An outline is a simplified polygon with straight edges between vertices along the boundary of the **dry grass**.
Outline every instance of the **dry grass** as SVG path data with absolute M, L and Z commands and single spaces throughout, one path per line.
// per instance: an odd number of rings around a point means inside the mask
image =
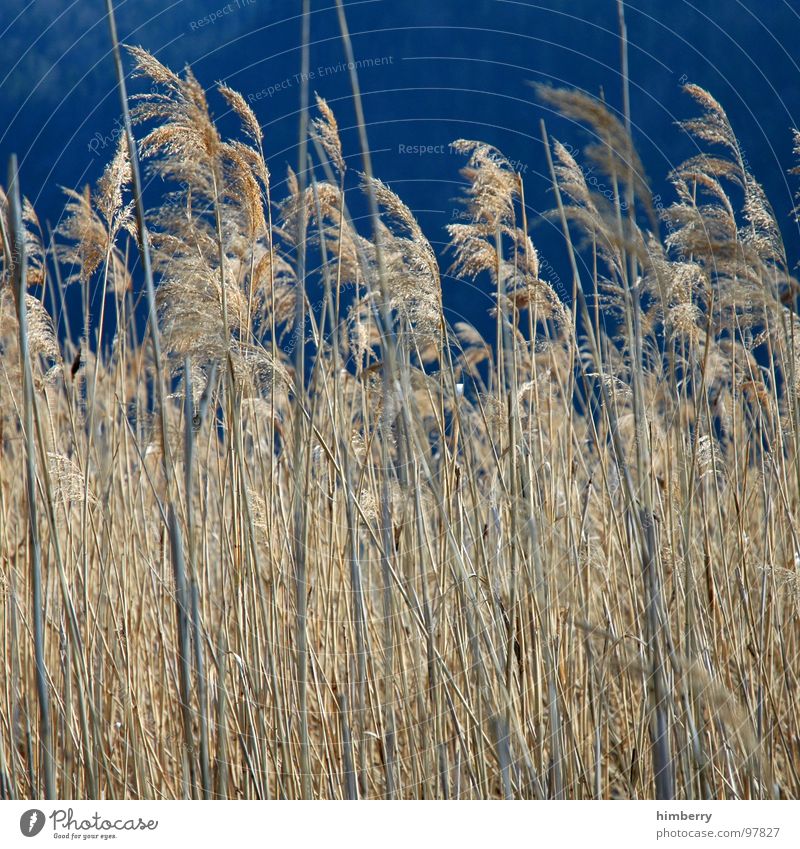
M 203 87 L 136 49 L 137 69 L 158 86 L 140 100 L 133 119 L 146 125 L 139 154 L 173 189 L 148 222 L 158 318 L 143 342 L 135 330 L 129 266 L 138 236 L 129 158 L 123 145 L 95 190 L 68 196 L 68 214 L 53 247 L 65 285 L 102 286 L 101 340 L 110 313 L 117 329 L 110 344 L 70 336 L 58 343 L 39 296 L 27 295 L 28 336 L 21 349 L 11 290 L 19 271 L 14 198 L 2 196 L 3 242 L 0 386 L 0 599 L 0 796 L 36 797 L 51 789 L 62 798 L 290 797 L 763 798 L 800 796 L 800 700 L 797 696 L 800 588 L 797 292 L 769 204 L 743 160 L 722 107 L 701 89 L 689 88 L 703 114 L 685 125 L 703 151 L 672 173 L 677 202 L 657 216 L 627 130 L 601 103 L 583 94 L 546 89 L 544 99 L 592 130 L 588 158 L 616 190 L 612 200 L 591 190 L 580 162 L 561 144 L 546 139 L 558 221 L 575 277 L 570 301 L 543 277 L 525 217 L 524 185 L 499 150 L 462 140 L 468 222 L 451 226 L 453 274 L 492 283 L 497 345 L 466 324 L 449 327 L 443 315 L 437 257 L 402 199 L 369 173 L 363 184 L 381 217 L 369 239 L 353 229 L 344 201 L 347 171 L 333 112 L 322 100 L 309 127 L 313 165 L 279 203 L 272 196 L 258 121 L 239 94 L 220 90 L 242 123 L 241 140 L 224 140 L 210 117 Z M 59 289 L 31 209 L 19 207 L 29 285 Z M 36 627 L 34 548 L 42 552 L 42 628 Z M 296 316 L 304 314 L 305 375 L 298 373 Z M 35 514 L 26 491 L 26 460 L 34 476 Z M 22 388 L 27 362 L 32 375 L 32 409 Z M 313 277 L 324 295 L 313 308 Z

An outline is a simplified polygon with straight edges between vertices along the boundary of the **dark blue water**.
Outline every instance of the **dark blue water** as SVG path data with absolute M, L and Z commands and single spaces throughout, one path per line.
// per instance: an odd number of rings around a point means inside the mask
M 398 0 L 351 0 L 346 6 L 356 57 L 364 62 L 360 77 L 375 169 L 415 211 L 432 242 L 442 251 L 460 187 L 460 159 L 446 147 L 453 138 L 479 138 L 497 146 L 523 171 L 534 241 L 557 274 L 569 279 L 563 245 L 539 213 L 551 206 L 539 127 L 542 117 L 553 135 L 577 145 L 587 136 L 538 104 L 528 81 L 547 81 L 602 93 L 613 108 L 622 106 L 616 0 L 435 0 L 415 3 Z M 693 149 L 674 122 L 697 111 L 680 86 L 689 80 L 709 89 L 727 109 L 752 171 L 764 185 L 783 227 L 791 263 L 800 255 L 800 235 L 790 215 L 798 179 L 786 174 L 793 163 L 791 131 L 800 114 L 800 75 L 794 53 L 800 40 L 800 5 L 794 0 L 629 0 L 627 9 L 634 136 L 653 186 L 667 201 L 673 198 L 663 176 Z M 44 221 L 56 226 L 64 204 L 59 186 L 77 187 L 98 177 L 112 151 L 120 116 L 103 0 L 4 0 L 0 14 L 0 158 L 19 153 L 23 188 Z M 300 0 L 175 0 L 127 0 L 116 5 L 122 40 L 144 46 L 176 70 L 188 63 L 205 86 L 222 79 L 248 97 L 262 123 L 277 195 L 288 164 L 296 166 L 300 59 Z M 360 167 L 350 89 L 332 0 L 312 0 L 312 89 L 327 98 L 336 111 L 352 167 Z M 443 291 L 453 319 L 461 315 L 481 325 L 489 301 L 480 288 L 445 278 Z M 223 131 L 234 126 L 223 101 L 210 97 Z

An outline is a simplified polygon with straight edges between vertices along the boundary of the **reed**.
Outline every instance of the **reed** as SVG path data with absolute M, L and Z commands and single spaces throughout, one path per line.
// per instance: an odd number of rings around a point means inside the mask
M 299 160 L 276 197 L 258 119 L 241 96 L 225 86 L 206 91 L 190 70 L 178 75 L 139 47 L 121 51 L 107 1 L 126 134 L 99 182 L 67 197 L 65 222 L 45 239 L 12 167 L 1 201 L 3 248 L 0 287 L 0 635 L 0 795 L 7 798 L 797 798 L 799 564 L 798 293 L 775 216 L 744 158 L 722 105 L 698 86 L 686 87 L 697 116 L 683 124 L 697 151 L 669 175 L 675 201 L 666 208 L 653 198 L 632 138 L 627 94 L 620 114 L 585 92 L 539 87 L 542 103 L 589 129 L 590 143 L 579 153 L 542 130 L 543 166 L 550 175 L 564 254 L 545 264 L 530 236 L 523 181 L 499 149 L 461 139 L 464 217 L 449 227 L 449 274 L 493 292 L 492 338 L 444 316 L 439 258 L 403 199 L 374 174 L 356 72 L 352 78 L 363 176 L 352 174 L 331 106 L 304 93 Z M 103 312 L 94 339 L 73 315 L 58 335 L 42 300 L 60 307 L 66 286 L 101 287 Z M 139 253 L 149 317 L 144 338 L 136 331 L 131 258 Z M 145 168 L 169 185 L 158 206 L 146 209 L 141 187 Z M 240 122 L 240 132 L 222 137 L 208 101 L 223 103 Z M 358 230 L 345 202 L 357 190 L 368 198 L 368 233 Z M 128 97 L 124 65 L 148 80 L 147 93 Z M 343 4 L 336 2 L 345 55 L 354 58 Z M 588 163 L 613 189 L 600 194 L 586 179 Z M 562 263 L 569 286 L 544 272 Z

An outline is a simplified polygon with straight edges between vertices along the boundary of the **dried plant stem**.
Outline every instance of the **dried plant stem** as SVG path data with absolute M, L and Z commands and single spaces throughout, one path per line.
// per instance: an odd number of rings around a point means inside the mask
M 20 358 L 23 375 L 23 427 L 25 442 L 28 525 L 29 533 L 33 627 L 36 674 L 36 687 L 39 706 L 39 734 L 41 766 L 43 771 L 45 799 L 56 799 L 55 761 L 53 751 L 48 675 L 45 658 L 44 605 L 40 534 L 38 522 L 36 487 L 36 452 L 34 438 L 34 403 L 33 376 L 28 335 L 26 266 L 27 262 L 19 184 L 17 157 L 11 154 L 8 169 L 8 181 L 10 200 L 10 239 L 13 259 L 13 293 L 17 309 Z

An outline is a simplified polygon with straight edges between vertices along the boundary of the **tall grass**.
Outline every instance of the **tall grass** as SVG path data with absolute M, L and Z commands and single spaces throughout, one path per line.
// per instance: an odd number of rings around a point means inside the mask
M 125 119 L 129 132 L 96 187 L 68 195 L 66 218 L 46 247 L 34 210 L 12 190 L 2 196 L 3 243 L 0 384 L 0 564 L 1 572 L 0 791 L 4 797 L 175 798 L 610 798 L 797 798 L 800 713 L 797 696 L 800 590 L 797 294 L 776 220 L 747 166 L 723 109 L 705 90 L 686 88 L 701 114 L 684 125 L 698 152 L 670 174 L 676 201 L 666 210 L 652 197 L 624 115 L 582 92 L 540 87 L 542 102 L 589 128 L 592 140 L 581 156 L 541 130 L 572 291 L 545 278 L 529 231 L 523 181 L 498 149 L 462 139 L 465 217 L 449 227 L 452 274 L 493 290 L 495 339 L 445 317 L 437 256 L 403 201 L 373 174 L 356 79 L 354 85 L 364 176 L 349 172 L 334 114 L 324 101 L 301 119 L 300 159 L 275 198 L 257 119 L 241 95 L 223 86 L 218 91 L 241 122 L 240 134 L 224 139 L 210 116 L 206 92 L 190 71 L 179 76 L 141 49 L 130 50 L 137 72 L 152 84 Z M 88 322 L 57 335 L 42 298 L 69 285 L 102 286 L 104 316 L 91 339 Z M 144 338 L 137 332 L 130 265 L 140 252 L 151 319 Z M 344 199 L 359 178 L 370 208 L 370 234 L 357 231 Z M 143 206 L 139 160 L 172 189 L 154 210 Z M 583 162 L 605 174 L 611 193 L 592 189 Z M 352 53 L 342 6 L 338 5 L 345 50 Z M 125 115 L 128 102 L 119 52 L 118 72 Z

